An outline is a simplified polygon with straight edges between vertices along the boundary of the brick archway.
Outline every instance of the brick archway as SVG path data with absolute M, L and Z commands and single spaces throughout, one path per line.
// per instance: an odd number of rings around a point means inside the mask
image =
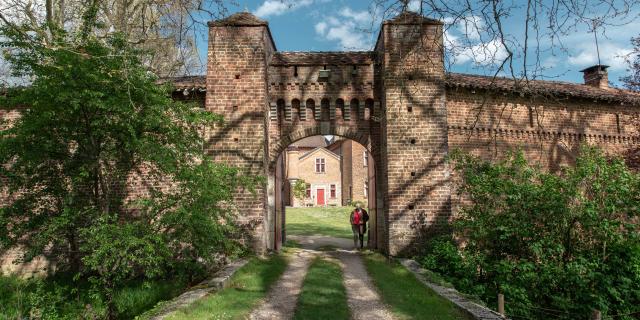
M 339 125 L 332 123 L 320 121 L 314 125 L 293 126 L 285 135 L 273 137 L 280 140 L 270 143 L 271 149 L 269 153 L 268 178 L 267 220 L 268 226 L 267 240 L 273 249 L 279 250 L 286 240 L 286 230 L 285 226 L 286 216 L 286 197 L 290 196 L 284 191 L 290 182 L 285 176 L 286 167 L 283 160 L 287 153 L 287 148 L 292 144 L 307 137 L 332 135 L 351 140 L 361 145 L 370 154 L 369 163 L 363 172 L 366 176 L 362 178 L 366 183 L 368 189 L 366 203 L 371 219 L 369 223 L 369 229 L 368 246 L 372 248 L 383 248 L 382 240 L 385 233 L 385 224 L 386 218 L 382 209 L 383 189 L 379 188 L 376 177 L 379 175 L 378 168 L 380 161 L 379 142 L 372 140 L 370 125 L 361 123 L 355 126 Z M 373 137 L 380 136 L 377 132 Z M 340 188 L 346 187 L 341 183 Z M 367 130 L 362 130 L 363 126 Z
M 278 157 L 288 146 L 297 141 L 308 137 L 320 135 L 328 135 L 337 136 L 355 141 L 363 146 L 376 158 L 378 157 L 380 148 L 376 143 L 371 140 L 371 135 L 367 132 L 360 131 L 350 126 L 344 125 L 338 125 L 326 126 L 329 128 L 324 130 L 322 125 L 317 125 L 315 126 L 298 128 L 289 133 L 282 136 L 276 141 L 272 141 L 271 145 L 272 147 L 269 153 L 269 163 L 270 167 L 274 165 Z

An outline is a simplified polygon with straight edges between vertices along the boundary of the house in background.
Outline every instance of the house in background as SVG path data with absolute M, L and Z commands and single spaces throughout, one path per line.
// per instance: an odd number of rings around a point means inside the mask
M 325 148 L 333 142 L 333 137 L 328 138 L 321 136 L 314 136 L 298 141 L 287 148 L 284 161 L 286 178 L 289 183 L 285 185 L 284 192 L 286 205 L 297 207 L 310 206 L 339 206 L 342 204 L 341 171 L 341 157 Z M 304 199 L 299 199 L 293 196 L 292 189 L 296 182 L 301 179 L 306 182 L 306 195 Z
M 313 136 L 294 143 L 288 147 L 284 155 L 283 164 L 284 179 L 290 183 L 285 183 L 283 187 L 283 195 L 286 206 L 300 207 L 307 206 L 344 206 L 356 201 L 366 203 L 369 193 L 368 178 L 370 157 L 365 147 L 351 140 L 334 137 Z M 306 182 L 306 197 L 302 199 L 295 198 L 292 191 L 293 186 L 300 178 Z
M 356 201 L 367 204 L 370 191 L 368 175 L 369 175 L 369 166 L 372 165 L 370 156 L 366 148 L 360 144 L 350 139 L 337 138 L 326 148 L 336 154 L 341 156 L 341 160 L 342 176 L 341 180 L 342 184 L 342 205 L 348 205 Z

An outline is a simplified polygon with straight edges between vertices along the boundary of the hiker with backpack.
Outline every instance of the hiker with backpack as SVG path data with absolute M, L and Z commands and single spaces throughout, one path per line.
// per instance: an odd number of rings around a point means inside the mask
M 354 247 L 357 247 L 358 241 L 359 239 L 360 243 L 360 248 L 362 249 L 364 245 L 364 235 L 366 231 L 366 224 L 369 220 L 369 216 L 366 210 L 362 209 L 360 204 L 358 204 L 355 210 L 351 213 L 350 217 L 350 221 L 352 228 L 354 244 Z

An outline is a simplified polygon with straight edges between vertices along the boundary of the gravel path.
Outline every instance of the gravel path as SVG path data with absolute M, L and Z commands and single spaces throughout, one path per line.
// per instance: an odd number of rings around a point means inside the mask
M 358 320 L 394 319 L 387 306 L 383 304 L 366 270 L 361 257 L 357 252 L 351 251 L 339 250 L 332 254 L 343 263 L 344 280 L 348 298 L 348 304 L 351 310 L 352 318 Z
M 289 240 L 293 240 L 300 244 L 302 248 L 313 250 L 317 250 L 323 247 L 331 246 L 337 248 L 345 249 L 348 250 L 353 249 L 353 241 L 350 239 L 311 235 L 288 235 L 287 238 Z
M 311 262 L 315 255 L 314 251 L 304 250 L 298 250 L 290 260 L 291 261 L 284 273 L 268 294 L 265 302 L 255 310 L 251 314 L 249 318 L 257 320 L 268 319 L 292 319 L 295 310 L 303 281 Z

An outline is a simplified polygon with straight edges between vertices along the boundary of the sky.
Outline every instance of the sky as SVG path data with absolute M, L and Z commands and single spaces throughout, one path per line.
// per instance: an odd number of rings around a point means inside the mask
M 370 9 L 371 0 L 236 0 L 237 4 L 229 6 L 230 12 L 248 11 L 269 22 L 269 26 L 278 51 L 316 51 L 371 50 L 378 34 L 382 14 Z M 470 16 L 450 25 L 449 17 L 443 18 L 447 24 L 445 38 L 446 46 L 451 48 L 448 52 L 448 67 L 450 71 L 476 74 L 493 75 L 497 62 L 505 56 L 506 52 L 496 39 L 486 39 L 482 28 L 487 25 L 480 17 Z M 557 43 L 553 43 L 544 37 L 540 39 L 540 56 L 536 78 L 577 82 L 583 82 L 580 70 L 598 63 L 598 58 L 594 35 L 590 30 L 590 26 L 585 23 L 560 38 L 562 46 Z M 632 50 L 630 38 L 640 36 L 640 19 L 628 19 L 626 24 L 601 28 L 597 31 L 600 62 L 609 66 L 609 79 L 616 87 L 621 85 L 619 78 L 627 74 L 625 58 Z M 524 19 L 519 14 L 522 8 L 516 5 L 511 16 L 506 18 L 504 28 L 512 41 L 517 42 L 524 34 Z M 200 36 L 197 40 L 201 56 L 206 60 L 206 36 Z M 633 8 L 627 17 L 639 17 L 640 8 Z M 516 65 L 522 58 L 524 49 L 515 53 Z M 528 57 L 534 56 L 537 45 L 531 44 Z M 418 10 L 419 1 L 413 0 L 409 9 Z M 523 68 L 515 66 L 516 72 L 521 72 Z

